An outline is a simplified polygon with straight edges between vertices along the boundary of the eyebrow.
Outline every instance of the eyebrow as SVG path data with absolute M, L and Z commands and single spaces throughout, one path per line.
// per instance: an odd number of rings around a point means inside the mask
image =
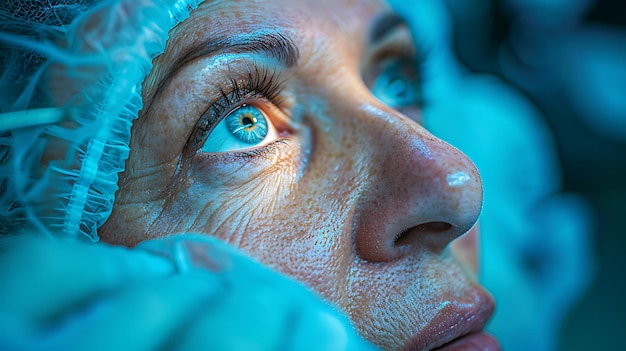
M 248 53 L 254 53 L 263 55 L 275 59 L 278 63 L 283 65 L 288 68 L 297 66 L 300 55 L 298 48 L 292 38 L 282 33 L 272 29 L 262 29 L 249 33 L 243 33 L 235 34 L 218 38 L 211 38 L 203 40 L 198 43 L 183 50 L 183 54 L 177 59 L 173 60 L 174 64 L 168 66 L 162 77 L 158 81 L 157 85 L 147 102 L 145 112 L 149 111 L 154 100 L 160 93 L 165 85 L 189 62 L 202 57 L 207 57 L 225 53 L 243 54 Z
M 237 54 L 254 53 L 264 55 L 274 59 L 284 66 L 289 68 L 297 66 L 299 58 L 299 51 L 293 40 L 288 36 L 282 33 L 272 30 L 260 30 L 250 33 L 241 33 L 218 39 L 212 39 L 206 40 L 193 47 L 185 54 L 181 58 L 177 67 L 197 58 L 216 55 L 225 52 Z
M 400 16 L 393 12 L 385 12 L 378 17 L 375 21 L 370 32 L 369 38 L 370 42 L 376 42 L 384 38 L 387 34 L 391 32 L 400 26 L 408 26 L 407 22 Z

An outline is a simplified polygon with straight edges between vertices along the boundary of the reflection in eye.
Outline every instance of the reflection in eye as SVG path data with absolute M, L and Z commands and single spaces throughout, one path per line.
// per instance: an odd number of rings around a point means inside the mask
M 251 106 L 244 106 L 230 113 L 225 119 L 228 128 L 231 133 L 240 140 L 250 144 L 258 143 L 264 139 L 268 131 L 268 127 L 262 112 Z
M 400 108 L 410 106 L 421 106 L 422 104 L 420 77 L 417 70 L 416 65 L 412 60 L 400 59 L 396 59 L 384 65 L 383 69 L 375 79 L 371 89 L 373 94 L 384 103 L 393 108 Z
M 251 105 L 242 105 L 229 113 L 214 127 L 207 137 L 200 150 L 203 152 L 209 152 L 213 153 L 239 151 L 269 144 L 278 138 L 278 134 L 270 119 L 258 108 Z

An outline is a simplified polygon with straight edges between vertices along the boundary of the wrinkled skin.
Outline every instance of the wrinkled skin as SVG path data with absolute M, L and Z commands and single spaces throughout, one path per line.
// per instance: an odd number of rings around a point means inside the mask
M 387 5 L 374 0 L 339 1 L 275 0 L 265 2 L 245 1 L 211 1 L 201 5 L 191 18 L 172 30 L 166 52 L 155 60 L 155 65 L 143 86 L 144 108 L 133 128 L 130 154 L 111 218 L 98 232 L 104 241 L 131 246 L 143 240 L 181 232 L 203 232 L 237 246 L 260 261 L 305 283 L 347 313 L 362 336 L 387 350 L 401 349 L 410 338 L 419 350 L 436 346 L 459 334 L 445 330 L 442 320 L 449 317 L 487 319 L 494 307 L 491 298 L 473 279 L 476 262 L 475 225 L 481 208 L 483 187 L 473 163 L 459 151 L 428 133 L 419 123 L 419 109 L 405 106 L 394 110 L 370 92 L 382 57 L 411 53 L 413 45 L 407 26 L 399 25 L 382 34 L 372 34 L 382 15 L 390 11 Z M 254 64 L 279 72 L 281 102 L 275 104 L 257 95 L 244 102 L 262 109 L 276 129 L 278 139 L 253 147 L 255 151 L 200 152 L 195 142 L 197 121 L 221 95 L 220 86 L 228 94 L 231 79 L 244 80 Z M 289 66 L 265 53 L 224 49 L 187 54 L 188 48 L 210 40 L 260 32 L 279 32 L 297 45 L 298 61 Z

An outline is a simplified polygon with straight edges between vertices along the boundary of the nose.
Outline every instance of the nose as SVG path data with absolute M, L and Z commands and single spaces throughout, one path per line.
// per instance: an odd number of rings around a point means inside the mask
M 390 261 L 423 250 L 440 253 L 451 241 L 469 231 L 476 222 L 482 208 L 482 186 L 479 174 L 473 163 L 460 151 L 432 135 L 416 123 L 392 110 L 386 110 L 368 106 L 362 108 L 360 130 L 364 135 L 359 136 L 369 143 L 370 171 L 367 189 L 362 193 L 355 217 L 354 227 L 356 251 L 362 259 L 374 262 Z

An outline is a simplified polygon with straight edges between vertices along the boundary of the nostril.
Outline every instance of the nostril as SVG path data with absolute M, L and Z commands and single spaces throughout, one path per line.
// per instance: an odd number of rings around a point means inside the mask
M 415 228 L 421 232 L 438 233 L 449 230 L 452 226 L 452 225 L 446 222 L 427 222 L 429 223 L 420 224 Z
M 446 222 L 436 222 L 429 222 L 421 224 L 420 225 L 403 230 L 395 237 L 394 241 L 394 245 L 400 245 L 400 246 L 409 244 L 416 239 L 413 237 L 418 237 L 423 236 L 419 234 L 436 234 L 444 232 L 450 230 L 452 227 L 452 225 Z

